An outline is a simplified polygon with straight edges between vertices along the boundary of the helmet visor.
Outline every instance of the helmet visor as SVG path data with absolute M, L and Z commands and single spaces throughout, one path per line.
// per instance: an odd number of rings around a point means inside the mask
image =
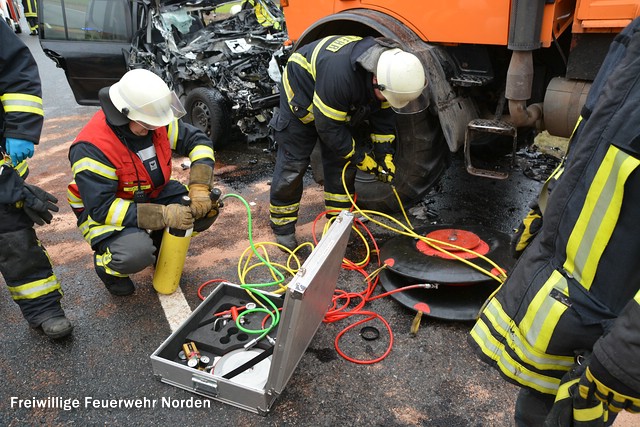
M 428 86 L 426 82 L 420 93 L 416 98 L 416 91 L 406 92 L 394 91 L 381 85 L 381 93 L 387 100 L 394 111 L 399 114 L 413 114 L 421 112 L 428 108 L 430 104 Z
M 173 120 L 177 120 L 184 116 L 186 112 L 183 106 L 175 92 L 171 90 L 170 94 L 158 99 L 151 101 L 139 106 L 135 107 L 135 112 L 129 114 L 130 119 L 148 130 L 154 130 L 167 125 Z M 163 99 L 168 96 L 170 99 Z

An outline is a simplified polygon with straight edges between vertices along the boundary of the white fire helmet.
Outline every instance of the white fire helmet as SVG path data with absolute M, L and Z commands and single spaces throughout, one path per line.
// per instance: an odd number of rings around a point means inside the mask
M 424 68 L 418 57 L 413 54 L 397 48 L 393 48 L 385 51 L 381 54 L 377 64 L 377 69 L 376 76 L 379 88 L 381 92 L 393 109 L 399 112 L 404 108 L 411 102 L 419 99 L 427 85 Z M 428 105 L 428 100 L 423 94 L 419 109 L 423 110 Z M 405 112 L 417 112 L 416 108 L 415 110 Z
M 109 88 L 109 98 L 116 108 L 130 120 L 136 122 L 146 128 L 152 130 L 167 125 L 174 119 L 178 119 L 185 114 L 184 108 L 176 95 L 157 74 L 145 69 L 133 69 L 124 74 L 120 80 Z

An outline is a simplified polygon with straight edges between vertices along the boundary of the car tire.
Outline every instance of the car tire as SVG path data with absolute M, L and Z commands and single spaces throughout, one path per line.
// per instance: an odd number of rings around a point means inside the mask
M 186 112 L 185 119 L 188 123 L 192 124 L 202 130 L 212 141 L 216 149 L 226 146 L 231 142 L 229 137 L 230 133 L 230 127 L 229 114 L 224 97 L 220 92 L 211 88 L 199 87 L 188 92 L 185 101 L 185 108 Z
M 445 169 L 448 156 L 448 149 L 437 117 L 426 113 L 397 116 L 397 143 L 394 161 L 396 168 L 396 172 L 393 183 L 405 208 L 409 207 L 418 202 L 437 181 Z M 389 213 L 399 212 L 400 208 L 396 197 L 389 184 L 378 181 L 373 175 L 358 171 L 355 182 L 358 206 L 363 209 L 372 210 Z M 314 180 L 320 184 L 323 180 L 323 173 L 321 157 L 319 148 L 317 144 L 311 156 L 311 165 Z

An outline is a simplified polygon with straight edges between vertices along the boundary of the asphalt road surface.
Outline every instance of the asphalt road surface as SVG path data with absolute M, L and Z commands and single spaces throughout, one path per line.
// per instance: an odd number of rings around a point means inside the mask
M 63 74 L 42 52 L 36 38 L 20 34 L 37 58 L 44 87 L 45 123 L 42 139 L 31 162 L 30 182 L 41 186 L 59 198 L 60 211 L 51 224 L 37 229 L 38 236 L 49 253 L 64 290 L 63 307 L 75 327 L 72 337 L 54 343 L 28 326 L 3 285 L 0 305 L 2 315 L 0 373 L 0 426 L 45 425 L 77 425 L 294 426 L 510 426 L 516 387 L 501 380 L 496 372 L 479 362 L 466 343 L 472 323 L 447 321 L 424 317 L 415 337 L 409 333 L 415 313 L 387 297 L 371 302 L 366 308 L 383 316 L 395 335 L 391 353 L 378 364 L 355 364 L 340 357 L 333 344 L 339 332 L 355 319 L 321 325 L 284 390 L 265 417 L 173 387 L 154 378 L 150 356 L 199 303 L 198 288 L 210 280 L 223 279 L 238 284 L 237 262 L 249 244 L 247 212 L 239 199 L 229 197 L 213 229 L 193 238 L 178 293 L 161 299 L 152 287 L 152 268 L 132 276 L 138 290 L 132 297 L 111 297 L 93 271 L 91 250 L 82 238 L 66 200 L 66 187 L 71 177 L 67 154 L 70 143 L 97 108 L 77 106 Z M 433 222 L 479 224 L 508 233 L 526 209 L 526 202 L 537 193 L 540 183 L 525 177 L 519 166 L 508 181 L 479 182 L 462 173 L 459 158 L 446 173 L 441 184 L 411 215 L 415 227 Z M 271 240 L 268 224 L 268 196 L 272 157 L 262 145 L 238 145 L 217 153 L 216 176 L 222 193 L 242 196 L 251 208 L 254 241 Z M 341 349 L 354 357 L 371 358 L 382 355 L 390 340 L 381 323 L 377 325 L 382 335 L 376 340 L 364 341 L 356 328 L 341 341 Z M 313 219 L 323 210 L 322 189 L 308 177 L 299 230 L 300 237 L 311 240 Z M 363 291 L 362 276 L 343 270 L 337 288 Z M 347 256 L 357 260 L 364 253 L 357 241 L 347 249 Z M 386 231 L 372 226 L 373 234 L 382 241 L 390 237 Z M 175 176 L 186 178 L 179 159 L 175 159 Z M 286 261 L 276 250 L 271 256 L 280 262 Z

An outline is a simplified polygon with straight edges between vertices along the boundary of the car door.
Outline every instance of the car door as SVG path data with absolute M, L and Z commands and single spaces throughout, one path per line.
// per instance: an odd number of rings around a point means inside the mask
M 40 43 L 45 54 L 63 69 L 77 103 L 81 105 L 98 105 L 98 90 L 116 82 L 126 71 L 125 55 L 129 50 L 132 38 L 137 26 L 136 21 L 138 13 L 134 6 L 137 3 L 125 0 L 38 0 L 38 11 L 40 34 Z

